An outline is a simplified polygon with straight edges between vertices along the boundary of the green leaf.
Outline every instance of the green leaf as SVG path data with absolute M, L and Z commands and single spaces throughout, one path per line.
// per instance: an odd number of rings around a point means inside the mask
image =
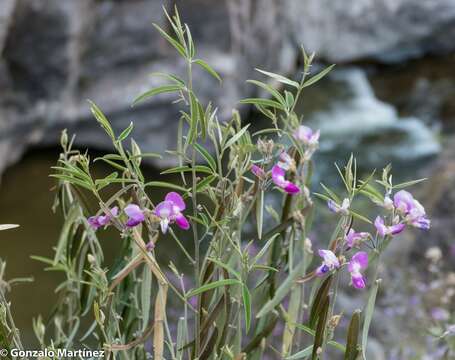
M 313 345 L 310 345 L 304 349 L 290 356 L 285 358 L 287 360 L 296 360 L 304 358 L 310 355 L 312 355 L 311 354 L 313 350 Z
M 216 161 L 215 160 L 206 149 L 197 143 L 194 143 L 193 145 L 196 149 L 199 154 L 206 160 L 208 164 L 215 173 L 217 169 Z
M 406 182 L 401 183 L 393 186 L 393 190 L 394 188 L 395 190 L 405 188 L 422 182 L 427 180 L 427 178 L 423 178 L 419 179 Z
M 244 309 L 245 323 L 246 333 L 248 333 L 251 325 L 251 296 L 248 288 L 246 284 L 243 284 L 242 289 L 242 293 Z
M 143 332 L 147 327 L 150 313 L 152 294 L 151 296 L 152 278 L 152 272 L 148 266 L 144 266 L 143 271 L 141 287 L 141 302 L 142 324 L 143 322 L 142 328 Z
M 164 38 L 178 51 L 181 56 L 185 58 L 187 57 L 185 48 L 177 41 L 174 39 L 168 34 L 159 26 L 157 24 L 153 24 L 154 27 L 159 31 L 163 38 Z
M 147 183 L 143 186 L 148 187 L 155 187 L 168 188 L 184 192 L 185 194 L 187 191 L 188 190 L 183 187 L 170 183 L 158 181 L 152 181 Z
M 261 309 L 255 317 L 259 318 L 265 315 L 275 308 L 286 296 L 291 290 L 296 285 L 295 280 L 305 272 L 306 263 L 303 259 L 292 271 L 286 279 L 282 283 L 278 288 L 275 293 L 274 297 L 268 301 Z
M 256 68 L 256 72 L 257 71 L 280 82 L 294 87 L 297 89 L 300 87 L 300 84 L 297 82 L 287 78 L 281 75 L 275 73 L 269 72 L 259 69 Z
M 219 260 L 218 260 L 214 258 L 207 258 L 207 260 L 212 262 L 225 269 L 232 275 L 238 279 L 240 282 L 241 278 L 240 274 L 231 267 L 229 265 L 225 264 Z
M 349 325 L 347 339 L 345 356 L 344 359 L 347 360 L 356 360 L 359 352 L 358 345 L 358 339 L 360 323 L 360 310 L 356 310 L 353 314 Z
M 314 299 L 311 307 L 309 324 L 310 328 L 314 329 L 317 320 L 322 310 L 322 307 L 324 304 L 325 299 L 328 295 L 330 288 L 332 280 L 332 274 L 326 278 L 320 286 L 318 291 Z
M 115 140 L 115 135 L 113 130 L 109 122 L 106 117 L 97 105 L 93 102 L 89 100 L 88 101 L 91 106 L 90 108 L 91 112 L 95 118 L 101 126 L 110 137 L 114 142 Z
M 185 166 L 178 166 L 180 167 L 175 167 L 161 172 L 160 174 L 172 174 L 177 173 L 192 172 L 193 167 Z M 212 169 L 206 166 L 200 165 L 195 165 L 194 168 L 196 172 L 199 172 L 211 174 L 213 173 Z
M 278 102 L 284 106 L 286 103 L 286 102 L 285 98 L 281 95 L 279 91 L 275 89 L 271 86 L 262 82 L 254 80 L 247 80 L 247 82 L 255 85 L 263 89 L 273 96 Z
M 241 284 L 243 283 L 238 280 L 232 279 L 222 279 L 224 280 L 219 280 L 202 286 L 196 289 L 194 289 L 187 293 L 185 297 L 188 298 L 219 287 L 222 287 L 234 285 L 243 285 Z
M 162 93 L 170 93 L 182 90 L 184 88 L 180 85 L 164 85 L 150 90 L 142 94 L 135 99 L 134 100 L 132 106 L 136 105 L 137 104 L 142 101 Z
M 240 101 L 241 104 L 250 104 L 260 106 L 270 107 L 282 110 L 284 110 L 284 109 L 283 105 L 282 105 L 276 101 L 268 99 L 258 98 L 248 98 Z
M 133 122 L 130 122 L 130 125 L 119 135 L 118 140 L 118 141 L 122 141 L 126 139 L 130 134 L 134 127 Z
M 256 219 L 257 227 L 258 239 L 262 239 L 263 218 L 264 202 L 264 191 L 260 188 L 256 202 Z
M 312 85 L 323 78 L 325 76 L 332 70 L 335 65 L 336 64 L 333 64 L 320 72 L 306 81 L 304 83 L 303 87 L 307 87 Z
M 216 78 L 221 84 L 222 80 L 218 73 L 208 64 L 204 61 L 200 59 L 197 59 L 193 61 L 193 62 L 200 66 L 208 73 L 215 78 Z
M 325 337 L 325 333 L 330 304 L 330 296 L 326 295 L 321 305 L 316 329 L 312 355 L 312 360 L 316 360 L 318 357 L 318 349 L 323 345 Z
M 223 151 L 229 148 L 240 139 L 247 130 L 249 128 L 250 124 L 248 124 L 239 131 L 233 136 L 229 139 L 223 147 Z
M 380 280 L 376 280 L 371 289 L 370 288 L 370 293 L 367 304 L 365 310 L 365 317 L 363 325 L 362 334 L 362 350 L 363 358 L 366 360 L 366 352 L 368 339 L 369 327 L 370 327 L 374 311 L 376 299 L 380 283 Z
M 175 83 L 180 85 L 182 88 L 185 87 L 185 82 L 180 78 L 172 74 L 158 72 L 154 72 L 149 75 L 160 77 L 162 77 L 175 82 Z

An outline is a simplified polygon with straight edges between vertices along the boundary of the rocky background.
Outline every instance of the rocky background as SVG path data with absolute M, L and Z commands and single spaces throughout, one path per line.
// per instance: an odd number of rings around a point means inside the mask
M 299 71 L 299 45 L 304 44 L 307 51 L 315 51 L 320 64 L 337 63 L 337 69 L 330 78 L 309 91 L 303 106 L 304 113 L 322 129 L 321 152 L 327 163 L 333 163 L 330 153 L 344 145 L 346 152 L 353 151 L 370 166 L 380 166 L 385 157 L 398 161 L 398 168 L 409 178 L 427 176 L 431 179 L 417 190 L 433 221 L 433 229 L 427 234 L 399 239 L 389 259 L 401 270 L 391 274 L 377 313 L 379 321 L 373 332 L 374 359 L 411 359 L 419 345 L 439 352 L 436 342 L 425 343 L 413 332 L 417 328 L 433 327 L 432 311 L 455 303 L 455 250 L 453 235 L 455 231 L 455 135 L 455 0 L 447 0 L 68 0 L 0 0 L 0 174 L 10 165 L 18 161 L 27 150 L 56 146 L 63 127 L 76 134 L 78 145 L 103 150 L 111 148 L 106 138 L 90 115 L 86 99 L 92 99 L 103 109 L 117 130 L 125 128 L 131 121 L 135 122 L 134 138 L 147 151 L 161 151 L 174 146 L 177 121 L 177 109 L 168 105 L 170 99 L 163 95 L 132 109 L 130 104 L 137 95 L 160 83 L 149 75 L 155 71 L 182 72 L 183 64 L 152 26 L 153 21 L 166 28 L 162 7 L 177 4 L 183 19 L 191 27 L 199 55 L 210 63 L 224 78 L 222 86 L 203 72 L 198 73 L 196 86 L 203 97 L 219 106 L 219 115 L 226 119 L 241 98 L 253 95 L 254 88 L 245 84 L 245 79 L 258 76 L 253 72 L 255 67 L 292 75 Z M 344 308 L 353 310 L 358 304 L 347 295 Z M 428 359 L 439 359 L 438 355 L 429 355 Z
M 30 146 L 56 144 L 59 129 L 67 127 L 78 133 L 79 144 L 103 148 L 108 146 L 106 139 L 90 118 L 86 98 L 95 101 L 106 113 L 118 129 L 123 128 L 135 119 L 137 140 L 148 151 L 161 151 L 173 144 L 176 124 L 175 109 L 165 105 L 168 99 L 164 96 L 135 109 L 130 108 L 131 101 L 138 94 L 157 83 L 148 74 L 158 70 L 179 71 L 182 66 L 175 53 L 151 26 L 152 21 L 166 27 L 161 5 L 178 4 L 182 17 L 191 26 L 200 56 L 208 60 L 225 79 L 221 88 L 209 77 L 199 76 L 199 90 L 219 106 L 221 116 L 227 117 L 240 98 L 250 95 L 254 88 L 244 85 L 245 78 L 253 76 L 253 67 L 262 67 L 276 72 L 293 73 L 298 67 L 298 46 L 303 43 L 309 51 L 317 51 L 319 61 L 341 64 L 367 61 L 377 63 L 398 62 L 430 55 L 450 54 L 455 47 L 455 4 L 453 0 L 358 0 L 347 2 L 340 0 L 190 0 L 172 1 L 150 0 L 1 0 L 0 9 L 0 171 L 13 162 Z

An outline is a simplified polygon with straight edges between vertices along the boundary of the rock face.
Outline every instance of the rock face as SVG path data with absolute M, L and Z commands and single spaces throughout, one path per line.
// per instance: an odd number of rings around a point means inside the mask
M 374 58 L 383 61 L 399 61 L 409 58 L 419 57 L 427 53 L 438 54 L 452 52 L 455 48 L 453 40 L 455 33 L 455 2 L 451 0 L 357 0 L 348 2 L 341 0 L 302 0 L 295 3 L 296 8 L 293 12 L 299 17 L 294 30 L 297 40 L 329 61 L 338 63 L 366 58 Z
M 449 51 L 455 46 L 451 39 L 455 31 L 455 3 L 451 0 L 357 0 L 348 2 L 337 0 L 190 0 L 1 0 L 0 5 L 0 171 L 19 157 L 29 145 L 55 145 L 60 130 L 65 127 L 78 134 L 79 145 L 105 149 L 110 147 L 107 139 L 89 114 L 86 98 L 95 101 L 109 117 L 118 132 L 134 120 L 136 127 L 133 136 L 148 151 L 162 151 L 173 146 L 179 108 L 168 104 L 172 98 L 160 96 L 132 110 L 130 106 L 132 98 L 161 82 L 148 74 L 157 71 L 183 73 L 184 65 L 176 56 L 174 51 L 158 34 L 151 23 L 167 27 L 161 6 L 171 7 L 176 2 L 182 17 L 191 27 L 199 56 L 208 61 L 225 78 L 221 87 L 209 76 L 201 72 L 196 73 L 196 86 L 204 101 L 212 100 L 219 108 L 219 116 L 226 119 L 240 98 L 251 95 L 253 86 L 245 86 L 245 79 L 253 76 L 253 67 L 262 67 L 275 72 L 290 73 L 295 70 L 299 43 L 304 43 L 308 49 L 315 50 L 328 61 L 344 62 L 369 57 L 412 56 L 430 52 Z
M 59 131 L 66 127 L 72 132 L 76 132 L 80 145 L 109 150 L 109 142 L 90 115 L 86 99 L 91 99 L 99 105 L 110 119 L 115 130 L 120 131 L 134 119 L 136 127 L 133 135 L 146 151 L 161 151 L 174 146 L 179 107 L 168 104 L 174 99 L 163 95 L 131 110 L 130 104 L 136 96 L 160 83 L 160 79 L 150 77 L 151 72 L 172 72 L 184 76 L 184 65 L 170 45 L 158 35 L 151 23 L 167 28 L 162 6 L 171 7 L 175 1 L 121 0 L 5 0 L 0 3 L 0 83 L 2 90 L 0 98 L 0 170 L 17 159 L 29 145 L 57 144 Z M 199 56 L 211 64 L 225 79 L 222 85 L 202 71 L 195 70 L 195 86 L 204 101 L 211 100 L 219 106 L 219 115 L 226 119 L 239 99 L 251 93 L 253 87 L 245 86 L 245 78 L 251 75 L 255 66 L 260 66 L 271 70 L 289 72 L 293 70 L 297 51 L 291 44 L 291 39 L 278 27 L 288 23 L 287 14 L 274 10 L 274 0 L 267 0 L 247 4 L 247 12 L 236 12 L 241 1 L 217 1 L 215 6 L 211 0 L 176 1 L 183 19 L 191 28 Z M 265 32 L 270 24 L 276 32 L 270 37 Z M 251 41 L 258 42 L 257 46 L 247 46 Z

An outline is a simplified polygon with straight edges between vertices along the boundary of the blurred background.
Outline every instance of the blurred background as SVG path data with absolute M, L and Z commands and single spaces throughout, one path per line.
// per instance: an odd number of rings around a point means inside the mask
M 380 168 L 392 161 L 396 181 L 428 176 L 428 182 L 414 189 L 432 219 L 433 229 L 424 235 L 414 231 L 395 242 L 388 260 L 394 269 L 380 299 L 372 344 L 376 359 L 438 359 L 443 357 L 443 346 L 431 336 L 454 322 L 455 264 L 455 101 L 455 2 L 451 0 L 191 0 L 172 1 L 151 0 L 0 0 L 0 223 L 20 223 L 21 229 L 0 233 L 0 256 L 8 262 L 7 277 L 34 276 L 35 282 L 14 287 L 11 294 L 16 311 L 18 325 L 26 333 L 31 332 L 31 318 L 42 312 L 45 317 L 54 302 L 51 295 L 59 276 L 43 272 L 43 265 L 30 259 L 30 254 L 49 256 L 57 239 L 61 224 L 58 214 L 52 213 L 53 182 L 48 175 L 58 156 L 58 143 L 61 130 L 67 128 L 70 134 L 77 134 L 76 143 L 80 149 L 90 148 L 95 155 L 111 149 L 108 139 L 90 115 L 86 100 L 91 99 L 101 107 L 118 131 L 135 121 L 133 136 L 145 151 L 162 152 L 175 146 L 178 107 L 168 105 L 172 98 L 160 96 L 131 109 L 132 100 L 140 93 L 160 84 L 152 72 L 181 72 L 185 66 L 152 26 L 153 21 L 166 28 L 162 7 L 177 4 L 182 18 L 191 28 L 199 56 L 212 65 L 224 79 L 222 86 L 204 73 L 198 73 L 196 86 L 203 99 L 219 107 L 218 116 L 228 119 L 234 106 L 241 110 L 245 121 L 259 127 L 267 125 L 250 109 L 237 105 L 240 98 L 254 96 L 256 89 L 244 82 L 249 78 L 261 78 L 254 67 L 298 77 L 301 70 L 300 45 L 317 54 L 314 70 L 332 63 L 338 64 L 329 77 L 308 89 L 300 106 L 306 123 L 322 130 L 317 175 L 324 182 L 337 184 L 333 163 L 354 153 L 362 169 Z M 171 162 L 166 158 L 148 165 L 147 175 L 158 178 L 160 169 Z M 347 311 L 358 306 L 346 296 Z M 115 250 L 114 240 L 106 238 L 107 247 Z

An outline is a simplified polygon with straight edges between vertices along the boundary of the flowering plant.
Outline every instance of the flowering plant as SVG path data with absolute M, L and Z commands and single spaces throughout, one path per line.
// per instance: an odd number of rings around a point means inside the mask
M 193 85 L 193 68 L 198 67 L 221 81 L 217 72 L 197 56 L 190 30 L 176 13 L 172 17 L 167 14 L 173 35 L 156 26 L 159 32 L 187 63 L 186 78 L 173 74 L 155 74 L 169 82 L 140 95 L 134 102 L 135 107 L 158 94 L 173 94 L 181 106 L 176 150 L 169 151 L 178 166 L 165 170 L 162 174 L 178 174 L 181 180 L 177 183 L 145 178 L 140 165 L 147 158 L 161 155 L 143 152 L 133 139 L 133 123 L 119 134 L 115 133 L 108 119 L 94 102 L 90 103 L 92 114 L 112 141 L 115 152 L 98 158 L 113 168 L 113 173 L 95 180 L 91 170 L 92 162 L 88 155 L 73 148 L 73 139 L 63 132 L 61 140 L 63 151 L 52 174 L 58 181 L 58 202 L 66 219 L 53 259 L 35 258 L 46 263 L 51 270 L 64 272 L 66 279 L 57 289 L 60 300 L 53 315 L 54 333 L 51 342 L 47 341 L 50 331 L 40 318 L 35 320 L 34 329 L 42 348 L 101 346 L 106 350 L 108 357 L 120 353 L 127 358 L 145 358 L 151 351 L 155 359 L 242 359 L 260 359 L 267 354 L 287 359 L 322 358 L 327 351 L 335 351 L 349 359 L 365 358 L 369 329 L 380 282 L 378 271 L 381 255 L 395 236 L 407 227 L 429 229 L 430 223 L 421 204 L 404 188 L 417 182 L 393 184 L 389 166 L 377 180 L 374 172 L 362 180 L 358 177 L 355 159 L 351 157 L 343 169 L 338 168 L 346 192 L 342 197 L 325 185 L 321 185 L 325 193 L 312 193 L 313 158 L 322 135 L 303 124 L 295 109 L 305 89 L 324 77 L 332 66 L 312 76 L 310 69 L 314 56 L 302 52 L 304 63 L 301 78 L 297 81 L 267 71 L 259 70 L 269 81 L 248 81 L 266 93 L 267 97 L 243 99 L 240 103 L 254 105 L 260 113 L 271 121 L 272 127 L 254 133 L 241 122 L 240 113 L 234 110 L 231 120 L 218 120 L 215 106 L 200 101 Z M 365 308 L 343 316 L 351 317 L 344 342 L 336 331 L 340 318 L 336 297 L 345 273 L 349 273 L 351 287 L 369 293 Z M 314 195 L 326 201 L 336 223 L 328 243 L 319 239 L 317 252 L 322 261 L 313 255 L 310 233 L 315 212 Z M 123 243 L 112 267 L 106 262 L 99 236 L 108 226 Z M 163 241 L 173 241 L 192 272 L 161 262 L 159 248 Z M 374 221 L 354 210 L 359 197 L 366 197 L 380 213 Z M 149 194 L 163 187 L 167 192 L 162 202 L 155 204 Z M 85 203 L 86 196 L 96 200 L 98 208 L 94 214 Z M 177 304 L 179 318 L 171 319 L 169 299 Z M 368 227 L 368 232 L 355 232 L 354 227 Z M 276 198 L 282 204 L 277 208 L 271 205 Z M 254 223 L 255 231 L 247 230 Z

